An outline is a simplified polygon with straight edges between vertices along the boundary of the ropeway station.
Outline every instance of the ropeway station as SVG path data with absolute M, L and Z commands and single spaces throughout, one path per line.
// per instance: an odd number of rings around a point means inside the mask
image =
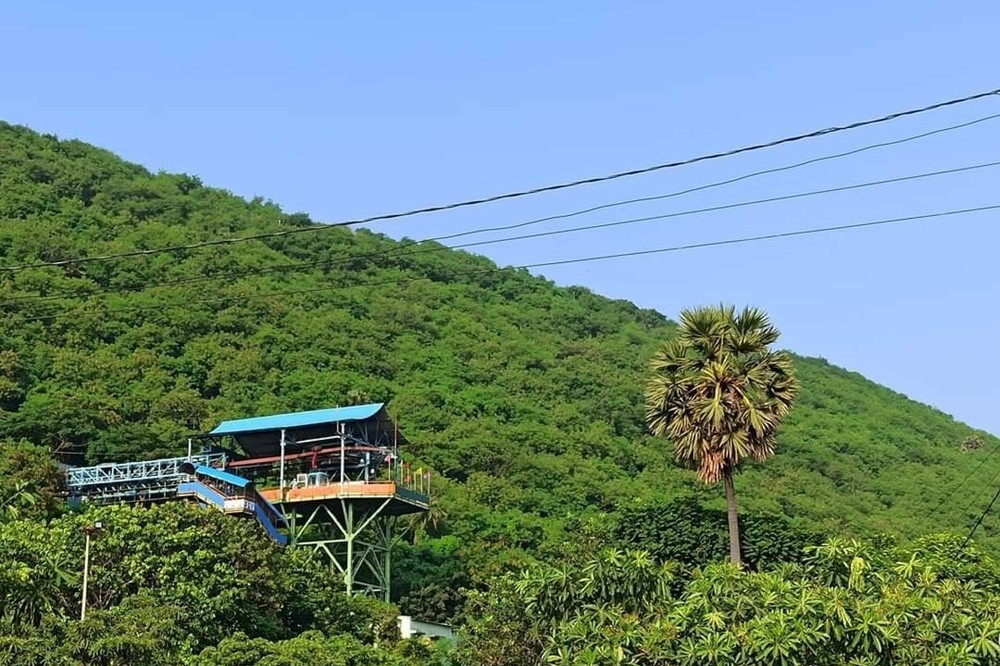
M 68 469 L 67 477 L 70 500 L 100 503 L 144 503 L 181 500 L 194 501 L 231 515 L 252 518 L 278 544 L 311 548 L 323 554 L 350 593 L 369 593 L 388 600 L 391 580 L 391 552 L 397 518 L 429 509 L 429 475 L 404 463 L 399 450 L 407 444 L 382 403 L 349 407 L 292 413 L 223 422 L 211 432 L 190 438 L 187 457 Z

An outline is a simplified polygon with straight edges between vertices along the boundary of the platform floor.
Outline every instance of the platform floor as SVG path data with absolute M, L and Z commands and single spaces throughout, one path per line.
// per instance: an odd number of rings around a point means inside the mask
M 382 504 L 386 499 L 391 501 L 384 509 L 388 515 L 400 515 L 428 510 L 429 497 L 391 482 L 370 483 L 358 482 L 347 482 L 297 488 L 287 488 L 283 498 L 280 488 L 263 489 L 258 491 L 263 498 L 276 505 L 285 504 L 300 506 L 312 506 L 336 500 L 350 500 L 361 508 L 370 503 L 372 507 Z

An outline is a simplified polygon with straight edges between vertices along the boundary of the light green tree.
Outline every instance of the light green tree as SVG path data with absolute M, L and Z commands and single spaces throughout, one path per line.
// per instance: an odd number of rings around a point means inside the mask
M 764 572 L 748 572 L 728 563 L 709 564 L 685 575 L 668 566 L 660 566 L 642 552 L 607 551 L 577 565 L 531 567 L 517 579 L 501 579 L 480 597 L 475 620 L 464 629 L 455 659 L 462 666 L 561 666 L 641 664 L 647 666 L 897 666 L 992 666 L 1000 662 L 1000 565 L 962 542 L 961 536 L 933 536 L 902 548 L 839 539 L 812 548 L 804 562 Z

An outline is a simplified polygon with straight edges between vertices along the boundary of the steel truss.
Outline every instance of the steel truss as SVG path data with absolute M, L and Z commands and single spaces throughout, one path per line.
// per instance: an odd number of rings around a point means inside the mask
M 298 525 L 295 504 L 284 506 L 289 526 L 290 545 L 311 548 L 325 556 L 333 573 L 342 577 L 346 593 L 351 594 L 368 594 L 389 601 L 391 578 L 391 550 L 393 545 L 396 519 L 385 512 L 394 498 L 386 497 L 373 508 L 361 508 L 356 502 L 349 500 L 333 500 L 314 506 L 301 516 L 306 519 Z
M 70 497 L 103 503 L 142 499 L 159 499 L 169 497 L 175 493 L 177 484 L 187 476 L 180 468 L 185 463 L 220 468 L 224 466 L 225 454 L 204 454 L 183 457 L 124 463 L 112 463 L 80 468 L 67 469 L 67 489 Z

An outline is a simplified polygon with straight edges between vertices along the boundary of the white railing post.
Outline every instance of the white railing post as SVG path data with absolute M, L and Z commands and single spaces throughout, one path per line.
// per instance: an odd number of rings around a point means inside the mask
M 340 466 L 340 483 L 343 487 L 345 480 L 345 441 L 343 424 L 340 422 L 337 423 L 337 430 L 340 436 L 341 447 Z
M 279 484 L 282 499 L 284 499 L 285 483 L 285 462 L 286 440 L 286 432 L 284 428 L 280 432 L 280 459 Z

